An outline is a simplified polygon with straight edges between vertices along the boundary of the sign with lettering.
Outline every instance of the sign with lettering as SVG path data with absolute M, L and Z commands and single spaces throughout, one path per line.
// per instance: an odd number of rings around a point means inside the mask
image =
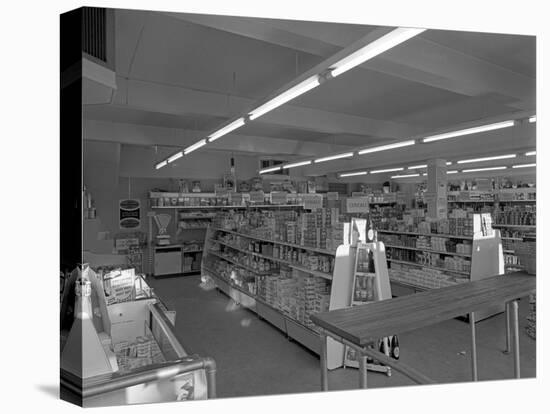
M 122 229 L 136 229 L 140 228 L 141 221 L 140 216 L 140 199 L 125 199 L 123 200 L 119 200 L 119 227 Z
M 274 191 L 275 192 L 271 192 L 271 203 L 274 204 L 286 204 L 287 202 L 287 194 L 286 192 Z
M 264 203 L 264 192 L 260 190 L 261 191 L 252 191 L 248 194 L 250 194 L 250 202 L 255 203 Z
M 302 197 L 304 204 L 304 209 L 310 210 L 314 211 L 323 207 L 323 198 L 321 194 L 304 194 Z
M 347 213 L 367 213 L 369 210 L 369 197 L 351 197 L 346 199 L 346 209 Z

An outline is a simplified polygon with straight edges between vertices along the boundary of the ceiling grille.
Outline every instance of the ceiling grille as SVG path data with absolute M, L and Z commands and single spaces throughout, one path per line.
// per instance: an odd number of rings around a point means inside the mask
M 107 57 L 106 20 L 106 8 L 84 7 L 83 10 L 83 51 L 89 55 L 94 57 L 104 62 L 107 62 Z

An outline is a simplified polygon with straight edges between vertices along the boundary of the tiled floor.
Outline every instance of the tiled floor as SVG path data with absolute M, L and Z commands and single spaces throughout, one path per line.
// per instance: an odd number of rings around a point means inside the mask
M 159 279 L 150 278 L 149 283 L 170 309 L 176 310 L 176 332 L 184 346 L 190 353 L 213 357 L 217 364 L 217 385 L 218 397 L 231 397 L 320 391 L 319 357 L 297 343 L 288 340 L 284 334 L 246 309 L 236 306 L 227 296 L 216 290 L 206 291 L 199 288 L 200 276 L 188 276 Z M 451 320 L 406 334 L 399 335 L 401 356 L 402 361 L 440 383 L 470 381 L 470 332 L 468 324 L 458 320 Z M 509 379 L 513 377 L 513 356 L 501 353 L 505 346 L 504 329 L 504 315 L 501 314 L 477 323 L 479 380 Z M 521 374 L 523 378 L 536 376 L 536 342 L 525 334 L 524 328 L 528 311 L 528 299 L 520 300 L 520 328 Z M 357 389 L 358 374 L 357 370 L 340 368 L 329 372 L 330 390 Z M 391 377 L 378 373 L 368 373 L 368 384 L 369 388 L 414 385 L 409 379 L 394 371 Z

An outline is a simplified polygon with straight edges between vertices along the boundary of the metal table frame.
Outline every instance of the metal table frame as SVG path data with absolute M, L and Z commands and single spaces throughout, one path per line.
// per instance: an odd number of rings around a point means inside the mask
M 352 348 L 358 353 L 359 361 L 359 388 L 363 389 L 367 389 L 367 357 L 374 358 L 400 372 L 417 383 L 422 384 L 434 383 L 434 381 L 423 374 L 399 361 L 395 360 L 376 350 L 347 339 L 325 327 L 319 325 L 314 317 L 312 319 L 320 328 L 321 353 L 320 354 L 321 376 L 321 387 L 322 391 L 328 391 L 327 345 L 327 338 L 330 337 L 339 342 Z M 507 354 L 512 351 L 513 355 L 514 373 L 515 378 L 520 378 L 519 322 L 518 309 L 518 298 L 506 301 L 505 305 L 505 329 L 506 349 L 502 351 Z M 471 361 L 472 381 L 478 381 L 478 375 L 475 316 L 474 312 L 468 312 L 471 337 Z M 363 305 L 367 307 L 370 305 Z M 393 332 L 397 334 L 400 332 Z

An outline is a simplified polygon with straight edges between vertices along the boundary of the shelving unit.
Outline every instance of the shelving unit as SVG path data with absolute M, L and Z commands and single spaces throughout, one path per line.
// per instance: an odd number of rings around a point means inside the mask
M 496 229 L 486 235 L 481 233 L 481 215 L 475 214 L 473 221 L 473 236 L 386 230 L 379 230 L 379 239 L 388 241 L 385 245 L 388 250 L 387 261 L 404 267 L 393 271 L 389 269 L 390 279 L 393 287 L 391 292 L 396 296 L 403 295 L 464 282 L 477 280 L 504 273 L 504 259 L 501 247 L 500 230 Z M 416 237 L 421 236 L 454 239 L 461 241 L 467 241 L 471 246 L 471 253 L 467 253 L 452 251 L 444 251 L 422 247 L 415 247 L 390 243 L 385 235 L 394 235 L 399 239 L 403 236 Z M 456 256 L 469 262 L 469 271 L 438 266 L 421 262 L 397 259 L 389 256 L 392 249 L 426 253 L 452 257 Z M 493 309 L 481 312 L 476 312 L 476 320 L 480 320 L 500 311 L 502 309 Z M 411 268 L 426 269 L 426 272 L 417 273 L 405 270 Z M 434 273 L 430 274 L 431 269 Z
M 353 282 L 356 248 L 343 243 L 334 251 L 299 245 L 276 240 L 271 240 L 246 233 L 212 226 L 207 232 L 202 267 L 202 277 L 213 281 L 218 289 L 240 304 L 275 326 L 285 334 L 316 353 L 320 353 L 320 336 L 314 329 L 292 316 L 293 312 L 287 315 L 285 306 L 280 308 L 271 300 L 264 299 L 256 290 L 261 288 L 257 278 L 264 278 L 266 285 L 268 279 L 273 277 L 276 283 L 292 280 L 299 280 L 307 286 L 323 280 L 330 292 L 320 295 L 328 299 L 328 310 L 338 309 L 350 306 L 350 302 Z M 334 260 L 333 270 L 330 274 L 317 270 L 309 269 L 302 265 L 289 260 L 252 251 L 242 245 L 237 246 L 234 242 L 227 242 L 218 238 L 225 234 L 241 237 L 235 241 L 248 239 L 253 242 L 260 242 L 273 246 L 284 246 L 329 256 Z M 264 273 L 244 264 L 220 251 L 222 246 L 226 250 L 248 255 L 254 257 L 267 260 L 297 272 L 288 278 L 280 278 L 279 269 Z M 334 369 L 344 365 L 344 346 L 328 337 L 327 341 L 328 353 L 328 369 Z M 220 266 L 215 260 L 221 260 L 251 272 L 234 278 L 234 271 L 227 265 L 221 265 L 221 273 L 215 270 Z M 377 251 L 384 268 L 386 267 L 382 245 Z M 250 277 L 254 279 L 250 282 L 245 281 Z M 276 300 L 282 300 L 279 295 Z

